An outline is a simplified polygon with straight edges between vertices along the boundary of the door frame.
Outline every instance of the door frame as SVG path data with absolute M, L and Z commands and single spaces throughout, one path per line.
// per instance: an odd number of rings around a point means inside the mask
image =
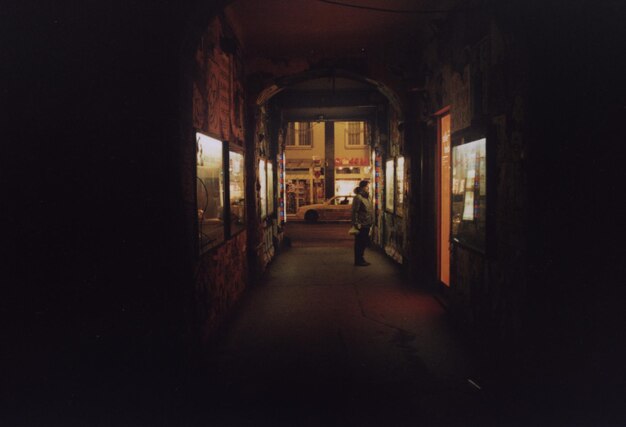
M 442 120 L 445 116 L 449 116 L 451 121 L 451 106 L 446 106 L 433 115 L 436 120 L 437 132 L 435 146 L 435 198 L 436 206 L 435 210 L 436 222 L 436 267 L 437 277 L 436 281 L 441 285 L 447 288 L 451 287 L 451 275 L 450 273 L 451 261 L 450 240 L 448 235 L 448 242 L 443 242 L 441 234 L 442 232 L 442 179 L 441 161 L 442 157 Z M 448 249 L 448 284 L 442 280 L 442 259 L 441 254 L 443 245 L 447 245 Z M 450 139 L 449 168 L 448 172 L 449 176 L 449 186 L 448 191 L 451 192 L 451 154 L 452 143 L 451 139 L 452 133 L 450 128 Z M 451 214 L 448 214 L 448 229 L 451 233 Z

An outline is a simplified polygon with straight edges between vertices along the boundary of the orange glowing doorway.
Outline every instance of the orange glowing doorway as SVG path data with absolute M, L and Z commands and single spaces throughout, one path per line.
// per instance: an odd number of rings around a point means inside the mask
M 439 279 L 445 286 L 450 286 L 450 227 L 451 223 L 450 212 L 450 182 L 451 130 L 450 115 L 448 111 L 444 110 L 443 115 L 439 116 L 438 129 L 437 154 L 438 188 L 438 212 L 437 217 L 438 221 L 438 269 Z

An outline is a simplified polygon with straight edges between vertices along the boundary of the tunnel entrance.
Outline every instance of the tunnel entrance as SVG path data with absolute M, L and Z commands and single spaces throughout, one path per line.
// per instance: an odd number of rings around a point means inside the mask
M 346 205 L 351 204 L 355 188 L 361 180 L 373 181 L 371 155 L 370 124 L 364 121 L 332 121 L 328 122 L 317 121 L 313 122 L 288 122 L 286 130 L 285 153 L 286 212 L 288 220 L 305 220 L 309 222 L 326 221 L 345 221 L 350 219 L 349 209 Z
M 266 113 L 268 128 L 274 128 L 274 134 L 270 129 L 270 143 L 284 165 L 276 179 L 283 184 L 281 189 L 285 236 L 293 246 L 316 246 L 341 247 L 350 246 L 354 239 L 349 233 L 355 189 L 362 180 L 371 183 L 371 198 L 373 207 L 380 207 L 383 194 L 376 178 L 376 159 L 387 149 L 389 110 L 399 107 L 394 97 L 386 95 L 383 85 L 350 72 L 331 69 L 310 71 L 299 75 L 286 77 L 260 93 L 256 104 Z M 374 227 L 377 233 L 382 234 L 382 227 Z

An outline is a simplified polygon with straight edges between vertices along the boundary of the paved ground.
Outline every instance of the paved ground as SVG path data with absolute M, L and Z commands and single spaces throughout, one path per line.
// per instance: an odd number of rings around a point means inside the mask
M 278 256 L 267 272 L 262 284 L 250 290 L 239 307 L 212 361 L 207 380 L 209 386 L 197 424 L 221 426 L 360 426 L 481 425 L 491 424 L 487 394 L 472 384 L 469 379 L 480 385 L 479 374 L 447 323 L 444 310 L 432 296 L 405 283 L 398 268 L 381 253 L 368 250 L 365 257 L 373 264 L 366 268 L 353 267 L 351 242 L 346 224 L 290 224 L 286 230 L 293 246 Z
M 303 222 L 291 221 L 286 224 L 286 234 L 291 242 L 291 246 L 296 248 L 305 247 L 353 247 L 354 237 L 347 234 L 350 227 L 349 222 L 316 223 L 310 224 Z

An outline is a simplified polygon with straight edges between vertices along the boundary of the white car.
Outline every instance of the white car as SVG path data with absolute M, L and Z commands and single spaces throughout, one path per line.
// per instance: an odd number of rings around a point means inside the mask
M 300 206 L 296 213 L 296 218 L 309 222 L 326 221 L 350 221 L 353 198 L 355 196 L 336 196 L 331 198 L 323 203 Z

